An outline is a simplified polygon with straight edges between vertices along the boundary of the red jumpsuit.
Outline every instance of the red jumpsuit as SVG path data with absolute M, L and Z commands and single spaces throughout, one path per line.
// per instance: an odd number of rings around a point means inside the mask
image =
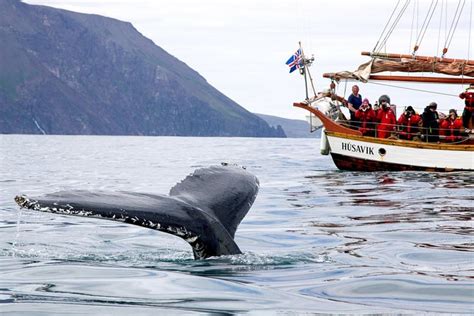
M 420 115 L 416 114 L 412 114 L 411 116 L 407 116 L 404 112 L 399 118 L 397 123 L 401 128 L 400 132 L 399 133 L 399 137 L 402 139 L 412 140 L 414 135 L 415 136 L 418 132 L 418 125 L 421 120 L 421 119 Z
M 377 120 L 379 123 L 377 127 L 377 137 L 380 138 L 388 138 L 391 134 L 391 133 L 395 128 L 396 124 L 396 120 L 395 116 L 393 112 L 390 108 L 387 108 L 383 109 L 383 108 L 378 111 L 377 116 Z
M 462 116 L 463 126 L 468 129 L 470 129 L 474 128 L 474 92 L 470 91 L 467 91 L 462 93 L 458 96 L 462 99 L 465 99 L 465 107 L 463 111 Z
M 360 121 L 360 125 L 359 130 L 364 136 L 373 136 L 374 134 L 374 127 L 372 123 L 375 121 L 375 113 L 373 109 L 369 108 L 365 111 L 360 110 L 362 109 L 358 109 L 355 113 L 355 117 Z
M 440 129 L 441 127 L 440 134 L 446 136 L 446 141 L 450 142 L 454 142 L 462 139 L 461 133 L 461 129 L 463 126 L 462 122 L 459 118 L 453 119 L 451 118 L 447 118 L 441 122 Z

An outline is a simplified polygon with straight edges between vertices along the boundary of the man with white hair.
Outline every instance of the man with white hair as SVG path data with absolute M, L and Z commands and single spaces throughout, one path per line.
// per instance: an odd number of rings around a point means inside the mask
M 347 106 L 350 110 L 350 114 L 351 126 L 357 128 L 359 127 L 359 121 L 356 117 L 355 114 L 356 112 L 362 104 L 362 97 L 359 93 L 359 87 L 355 84 L 352 88 L 352 93 L 348 98 L 347 103 L 348 101 Z

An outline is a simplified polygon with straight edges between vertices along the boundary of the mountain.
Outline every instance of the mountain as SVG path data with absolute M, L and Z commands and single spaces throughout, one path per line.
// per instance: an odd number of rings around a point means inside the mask
M 201 75 L 142 35 L 129 23 L 96 15 L 82 14 L 48 7 L 26 4 L 16 0 L 0 0 L 0 133 L 142 135 L 222 136 L 285 137 L 283 130 L 270 127 L 264 120 L 249 112 L 211 86 Z
M 254 113 L 258 116 L 263 119 L 271 126 L 276 127 L 281 126 L 281 127 L 288 138 L 302 138 L 321 137 L 321 131 L 320 129 L 310 134 L 310 127 L 309 123 L 303 120 L 289 119 L 273 116 L 262 114 Z

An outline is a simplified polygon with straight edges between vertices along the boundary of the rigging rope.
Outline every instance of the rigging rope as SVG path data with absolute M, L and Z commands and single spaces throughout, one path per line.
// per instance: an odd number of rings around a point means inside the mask
M 412 48 L 413 32 L 415 17 L 416 8 L 418 1 L 416 0 L 413 3 L 413 9 L 411 25 L 410 30 L 410 38 L 408 52 L 410 52 Z
M 378 53 L 380 52 L 382 48 L 384 48 L 389 38 L 393 32 L 404 13 L 409 5 L 409 4 L 411 0 L 406 0 L 404 5 L 403 6 L 400 10 L 400 11 L 390 27 L 387 33 L 376 51 Z
M 378 52 L 380 52 L 381 48 L 385 46 L 389 38 L 395 29 L 398 23 L 404 14 L 411 0 L 406 0 L 405 4 L 404 5 L 400 11 L 396 19 L 392 25 L 390 29 L 382 43 L 380 47 Z
M 458 95 L 445 93 L 427 90 L 412 88 L 405 87 L 394 85 L 379 83 L 371 81 L 367 82 L 370 84 L 385 86 L 402 89 L 420 92 L 424 92 L 434 94 L 449 96 L 458 98 Z
M 441 34 L 441 29 L 443 18 L 443 11 L 444 5 L 446 0 L 443 0 L 441 5 L 440 14 L 440 20 L 438 32 L 437 46 L 436 51 L 437 52 L 439 51 L 439 47 Z
M 446 54 L 447 50 L 449 47 L 454 36 L 454 34 L 461 16 L 461 14 L 465 4 L 465 0 L 462 1 L 462 5 L 460 9 L 461 0 L 459 0 L 458 3 L 454 16 L 445 44 L 442 57 Z
M 344 99 L 346 97 L 347 85 L 348 81 L 346 78 L 344 88 Z
M 419 1 L 417 0 L 416 5 L 416 34 L 418 34 L 419 28 L 419 21 L 420 19 L 419 14 L 420 16 L 419 11 L 420 13 L 419 6 Z
M 468 43 L 467 60 L 469 60 L 470 59 L 470 55 L 471 39 L 472 24 L 473 8 L 473 0 L 471 0 L 470 20 L 469 27 Z
M 423 23 L 419 34 L 418 35 L 413 52 L 413 56 L 415 54 L 422 42 L 427 30 L 435 11 L 439 0 L 432 0 L 427 14 Z
M 444 35 L 445 41 L 447 37 L 447 33 L 448 27 L 447 29 L 448 21 L 448 3 L 446 3 L 445 12 L 445 22 L 444 31 Z
M 383 36 L 387 27 L 390 23 L 392 18 L 396 11 L 399 5 L 401 0 L 398 0 L 398 1 L 389 18 L 389 19 L 386 24 L 381 33 L 377 42 L 372 51 L 375 52 L 377 50 L 379 43 Z

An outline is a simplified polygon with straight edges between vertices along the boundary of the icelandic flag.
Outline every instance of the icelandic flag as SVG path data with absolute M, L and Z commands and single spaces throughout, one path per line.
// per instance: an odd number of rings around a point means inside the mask
M 300 68 L 303 66 L 302 61 L 303 61 L 302 58 L 301 48 L 300 48 L 290 57 L 286 63 L 290 68 L 289 74 L 290 73 L 291 73 L 295 70 Z

